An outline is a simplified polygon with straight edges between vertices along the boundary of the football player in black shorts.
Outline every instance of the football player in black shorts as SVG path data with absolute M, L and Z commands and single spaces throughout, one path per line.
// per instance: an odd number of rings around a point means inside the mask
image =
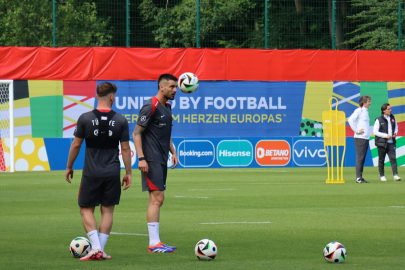
M 167 163 L 169 152 L 171 152 L 173 165 L 172 169 L 176 167 L 178 162 L 177 155 L 171 140 L 172 120 L 171 105 L 167 100 L 173 100 L 177 91 L 177 78 L 170 74 L 162 74 L 158 80 L 158 92 L 156 96 L 148 100 L 141 108 L 133 135 L 134 142 L 137 154 L 139 158 L 139 170 L 141 170 L 142 182 L 142 191 L 149 191 L 149 201 L 147 211 L 147 218 L 149 237 L 149 247 L 148 252 L 157 253 L 169 253 L 174 252 L 177 248 L 173 246 L 167 246 L 160 241 L 159 232 L 159 227 L 160 209 L 164 200 L 164 190 L 166 189 Z
M 83 140 L 86 141 L 85 159 L 78 198 L 78 202 L 83 224 L 92 246 L 92 250 L 85 256 L 80 259 L 85 261 L 92 260 L 111 259 L 111 257 L 104 252 L 104 248 L 112 228 L 114 207 L 119 204 L 121 192 L 121 186 L 125 185 L 124 190 L 130 187 L 132 170 L 131 167 L 131 150 L 129 144 L 130 139 L 129 134 L 128 122 L 126 118 L 119 114 L 114 112 L 111 108 L 114 101 L 117 88 L 114 84 L 107 82 L 103 82 L 97 86 L 97 96 L 98 104 L 97 109 L 83 114 L 79 117 L 74 134 L 75 137 L 72 143 L 69 154 L 65 177 L 67 182 L 71 183 L 70 179 L 73 178 L 73 165 L 79 153 Z M 126 172 L 121 185 L 120 176 L 119 143 L 121 146 L 122 158 L 125 166 Z M 99 234 L 97 234 L 97 222 L 94 215 L 95 207 L 101 204 L 101 220 L 99 226 Z

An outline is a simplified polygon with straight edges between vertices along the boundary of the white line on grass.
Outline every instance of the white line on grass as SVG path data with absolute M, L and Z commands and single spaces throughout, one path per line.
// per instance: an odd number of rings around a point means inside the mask
M 206 199 L 207 198 L 211 198 L 209 197 L 204 197 L 190 196 L 175 196 L 173 197 L 180 198 L 202 198 Z
M 130 235 L 141 236 L 148 236 L 148 234 L 144 234 L 132 233 L 124 233 L 114 232 L 110 232 L 110 234 L 126 235 Z
M 201 223 L 199 224 L 209 225 L 226 224 L 263 224 L 274 223 L 272 222 L 267 221 L 261 222 L 248 222 L 244 221 L 246 222 L 217 222 L 205 223 Z
M 189 189 L 189 191 L 195 191 L 210 190 L 237 190 L 235 189 Z
M 405 208 L 405 206 L 390 206 L 388 207 L 399 208 Z

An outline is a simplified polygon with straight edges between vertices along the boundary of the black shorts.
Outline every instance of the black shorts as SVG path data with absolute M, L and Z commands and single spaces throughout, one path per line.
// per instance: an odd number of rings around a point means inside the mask
M 120 200 L 121 190 L 120 180 L 120 176 L 102 177 L 91 177 L 83 175 L 81 181 L 78 197 L 78 205 L 84 207 L 90 207 L 102 205 L 109 206 L 114 205 L 118 205 Z
M 167 164 L 163 164 L 154 162 L 147 162 L 148 164 L 148 173 L 146 174 L 142 172 L 141 171 L 142 181 L 142 191 L 152 191 L 156 190 L 163 191 L 166 189 L 167 167 Z

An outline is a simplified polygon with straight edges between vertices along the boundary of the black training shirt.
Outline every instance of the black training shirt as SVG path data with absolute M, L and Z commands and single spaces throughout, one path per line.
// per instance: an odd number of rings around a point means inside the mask
M 172 127 L 172 119 L 171 104 L 167 102 L 163 107 L 155 96 L 146 102 L 141 109 L 136 124 L 147 128 L 141 135 L 142 141 L 142 148 L 146 161 L 151 161 L 163 164 L 167 164 L 168 156 L 170 148 L 170 143 Z
M 83 113 L 78 119 L 76 128 L 73 135 L 76 137 L 85 139 L 86 141 L 91 140 L 97 145 L 100 145 L 100 148 L 94 148 L 86 147 L 84 167 L 83 170 L 83 175 L 95 177 L 106 177 L 120 175 L 120 167 L 118 143 L 117 144 L 117 148 L 111 149 L 105 149 L 99 135 L 100 128 L 100 124 L 95 114 L 92 112 Z M 109 123 L 108 128 L 109 135 L 108 139 L 117 141 L 118 142 L 124 142 L 129 141 L 129 133 L 128 122 L 126 118 L 116 112 L 111 119 L 108 119 Z M 105 120 L 108 113 L 109 112 L 101 111 L 101 118 Z

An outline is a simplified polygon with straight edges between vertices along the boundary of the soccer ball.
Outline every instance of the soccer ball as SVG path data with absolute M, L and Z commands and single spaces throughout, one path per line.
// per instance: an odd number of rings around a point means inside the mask
M 323 251 L 323 253 L 324 257 L 327 262 L 336 263 L 341 263 L 345 261 L 347 254 L 345 247 L 340 243 L 338 242 L 332 242 L 328 244 L 327 244 Z
M 208 239 L 203 239 L 199 241 L 198 242 L 195 247 L 195 253 L 198 259 L 201 260 L 205 260 L 207 261 L 212 260 L 216 257 L 217 253 L 217 248 L 215 244 L 212 240 Z
M 196 91 L 199 85 L 199 81 L 196 75 L 192 73 L 188 72 L 186 72 L 181 75 L 178 80 L 178 85 L 181 91 L 187 94 L 188 94 L 192 93 Z
M 70 251 L 72 255 L 76 258 L 84 257 L 85 256 L 91 251 L 92 247 L 91 243 L 87 238 L 83 237 L 77 237 L 73 239 L 70 244 Z

